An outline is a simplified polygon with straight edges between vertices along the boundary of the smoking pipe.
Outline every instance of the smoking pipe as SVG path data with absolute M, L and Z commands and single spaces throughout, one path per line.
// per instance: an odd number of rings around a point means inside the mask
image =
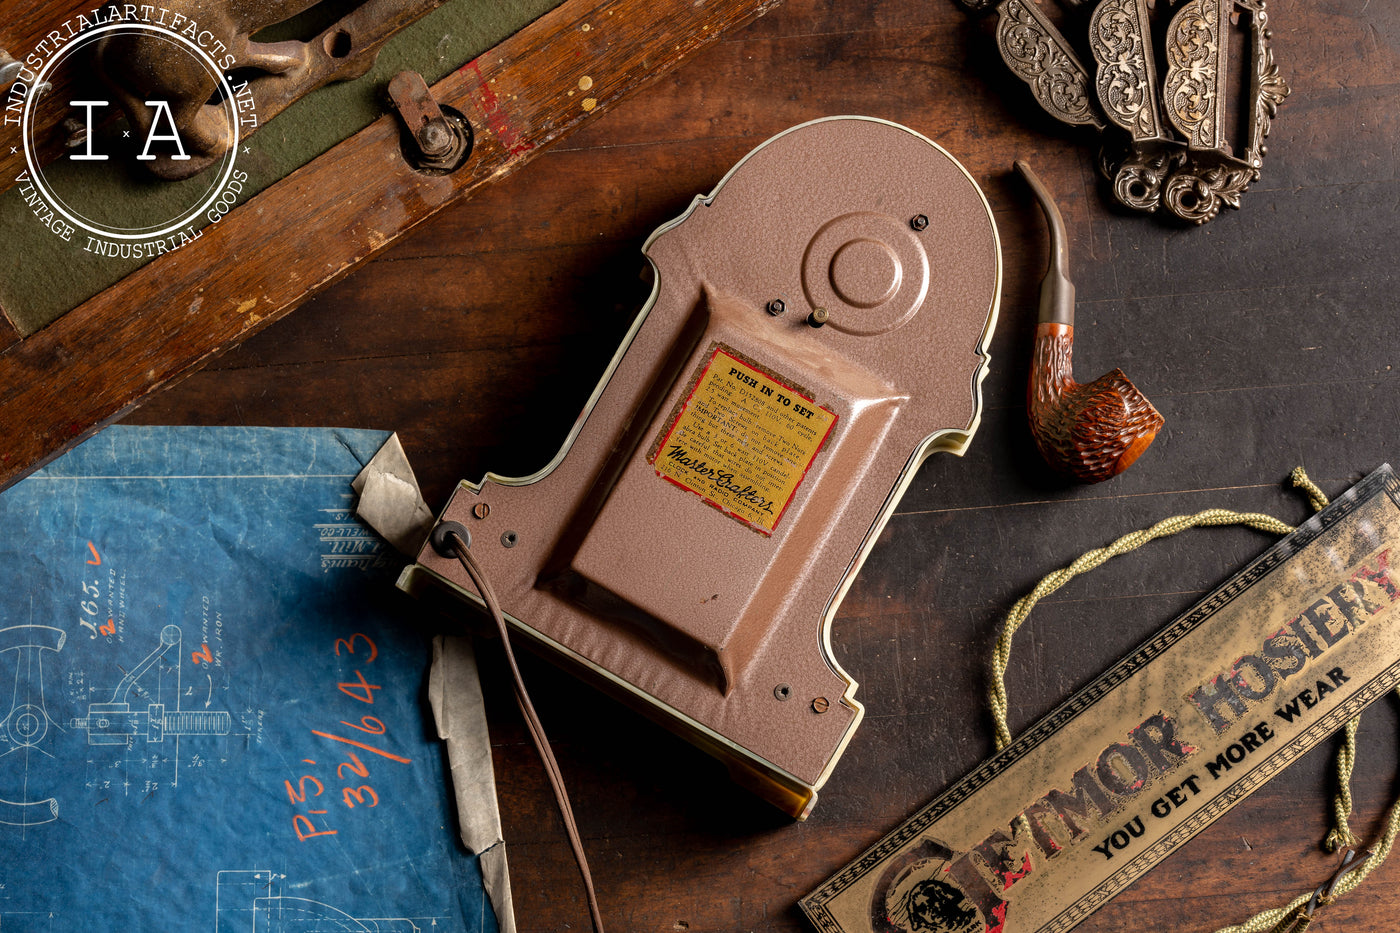
M 1072 373 L 1074 286 L 1069 277 L 1065 228 L 1060 212 L 1041 181 L 1024 161 L 1017 160 L 1014 167 L 1025 178 L 1046 217 L 1050 232 L 1051 260 L 1041 286 L 1039 313 L 1027 399 L 1031 434 L 1043 458 L 1053 469 L 1085 484 L 1106 480 L 1126 470 L 1151 444 L 1165 419 L 1119 368 L 1083 385 L 1075 382 Z

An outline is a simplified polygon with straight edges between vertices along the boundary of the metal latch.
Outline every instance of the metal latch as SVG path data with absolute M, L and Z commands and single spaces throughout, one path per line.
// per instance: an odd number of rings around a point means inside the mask
M 403 148 L 405 159 L 418 170 L 437 174 L 455 171 L 466 161 L 472 151 L 472 133 L 469 121 L 458 111 L 438 104 L 421 75 L 413 71 L 404 71 L 393 77 L 388 88 L 388 94 L 406 132 Z

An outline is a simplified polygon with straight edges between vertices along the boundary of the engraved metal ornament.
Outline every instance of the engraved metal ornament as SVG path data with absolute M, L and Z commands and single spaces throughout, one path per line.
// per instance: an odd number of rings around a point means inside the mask
M 1165 81 L 1165 94 L 1168 118 L 1186 138 L 1189 148 L 1220 149 L 1226 146 L 1222 117 L 1225 104 L 1220 93 L 1228 63 L 1228 8 L 1233 0 L 1189 0 L 1171 21 L 1166 44 L 1168 69 Z
M 1195 225 L 1210 221 L 1225 207 L 1239 208 L 1243 193 L 1259 176 L 1271 123 L 1290 90 L 1275 61 L 1264 0 L 1188 0 L 1171 11 L 1148 0 L 1101 0 L 1089 15 L 1087 44 L 1095 67 L 1092 79 L 1074 55 L 1072 45 L 1032 0 L 1001 0 L 997 42 L 1005 63 L 1029 85 L 1038 104 L 1055 118 L 1074 126 L 1094 126 L 1103 132 L 1099 164 L 1120 204 L 1146 213 L 1161 210 Z M 1249 55 L 1246 89 L 1229 88 L 1232 21 L 1237 15 L 1249 17 L 1248 39 L 1234 53 Z M 1233 151 L 1226 128 L 1233 94 L 1244 97 L 1241 112 L 1249 115 L 1242 152 Z M 1169 19 L 1160 58 L 1153 46 L 1153 10 Z
M 1120 203 L 1134 209 L 1147 212 L 1155 211 L 1161 202 L 1162 189 L 1167 179 L 1185 161 L 1181 153 L 1165 147 L 1145 148 L 1124 148 L 1115 154 L 1107 146 L 1101 152 L 1100 170 L 1111 182 L 1115 196 Z
M 1255 104 L 1250 130 L 1250 144 L 1254 167 L 1259 168 L 1267 148 L 1262 141 L 1268 136 L 1279 106 L 1290 93 L 1290 88 L 1282 76 L 1275 60 L 1271 44 L 1272 32 L 1269 27 L 1265 5 L 1262 1 L 1248 6 L 1252 13 L 1252 48 L 1255 65 L 1251 79 L 1250 95 Z
M 1006 0 L 999 6 L 1000 16 L 997 32 L 997 41 L 1003 58 L 1014 73 L 1029 85 L 1041 106 L 1058 119 L 1072 125 L 1087 125 L 1102 129 L 1105 124 L 1095 111 L 1089 92 L 1088 74 L 1068 43 L 1032 0 Z
M 1090 19 L 1089 40 L 1097 65 L 1096 92 L 1109 120 L 1131 134 L 1134 140 L 1157 140 L 1163 137 L 1155 77 L 1156 72 L 1146 0 L 1105 0 L 1094 11 Z
M 291 40 L 268 42 L 254 38 L 268 27 L 283 23 L 315 6 L 315 0 L 167 0 L 161 15 L 169 14 L 172 22 L 198 23 L 219 53 L 214 62 L 223 71 L 246 81 L 257 104 L 257 122 L 240 129 L 243 139 L 304 95 L 328 83 L 361 77 L 373 66 L 382 47 L 396 32 L 435 9 L 445 0 L 365 0 L 347 5 L 347 12 L 308 41 Z M 147 101 L 158 99 L 166 102 L 187 156 L 173 159 L 165 153 L 145 164 L 152 173 L 169 181 L 190 177 L 215 164 L 229 149 L 233 136 L 226 105 L 216 98 L 218 76 L 174 43 L 155 35 L 138 32 L 116 32 L 95 42 L 92 67 L 136 131 L 148 137 L 154 118 Z
M 1172 213 L 1181 219 L 1197 223 L 1204 223 L 1214 218 L 1224 206 L 1239 209 L 1241 196 L 1258 174 L 1254 169 L 1223 164 L 1212 166 L 1197 165 L 1192 165 L 1190 171 L 1179 171 L 1166 180 L 1162 193 L 1162 203 Z

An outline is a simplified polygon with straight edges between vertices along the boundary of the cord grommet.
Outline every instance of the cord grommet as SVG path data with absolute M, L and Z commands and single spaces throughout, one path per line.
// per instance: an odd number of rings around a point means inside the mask
M 443 557 L 454 557 L 455 553 L 452 548 L 450 538 L 453 534 L 459 537 L 468 548 L 471 544 L 471 536 L 469 531 L 463 524 L 453 521 L 445 521 L 437 524 L 433 529 L 430 535 L 430 543 L 436 553 Z

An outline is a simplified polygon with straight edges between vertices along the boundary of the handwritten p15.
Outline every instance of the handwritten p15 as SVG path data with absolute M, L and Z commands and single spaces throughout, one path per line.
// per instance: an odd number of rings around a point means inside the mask
M 332 791 L 324 800 L 318 800 L 327 792 L 326 784 L 314 774 L 303 774 L 295 784 L 290 780 L 284 781 L 287 797 L 294 807 L 307 806 L 306 812 L 293 814 L 293 829 L 298 839 L 303 842 L 315 837 L 338 834 L 329 821 L 330 807 L 338 800 Z M 355 784 L 356 779 L 369 779 L 369 768 L 356 752 L 348 751 L 345 760 L 335 765 L 336 780 L 342 784 L 338 801 L 348 811 L 358 807 L 373 808 L 379 804 L 379 795 L 370 784 Z M 355 731 L 344 735 L 313 729 L 309 730 L 313 736 L 343 744 L 400 764 L 409 764 L 411 759 L 391 752 L 367 740 L 365 736 L 377 737 L 385 735 L 387 728 L 380 719 L 366 714 L 358 723 L 340 719 L 340 725 Z M 337 639 L 333 645 L 336 657 L 353 656 L 365 667 L 372 665 L 379 654 L 374 641 L 361 632 L 346 638 Z M 369 682 L 359 667 L 353 671 L 356 679 L 336 684 L 340 692 L 365 705 L 374 705 L 376 691 L 382 686 Z M 304 764 L 318 766 L 317 760 L 305 757 Z M 322 817 L 319 829 L 313 817 Z

